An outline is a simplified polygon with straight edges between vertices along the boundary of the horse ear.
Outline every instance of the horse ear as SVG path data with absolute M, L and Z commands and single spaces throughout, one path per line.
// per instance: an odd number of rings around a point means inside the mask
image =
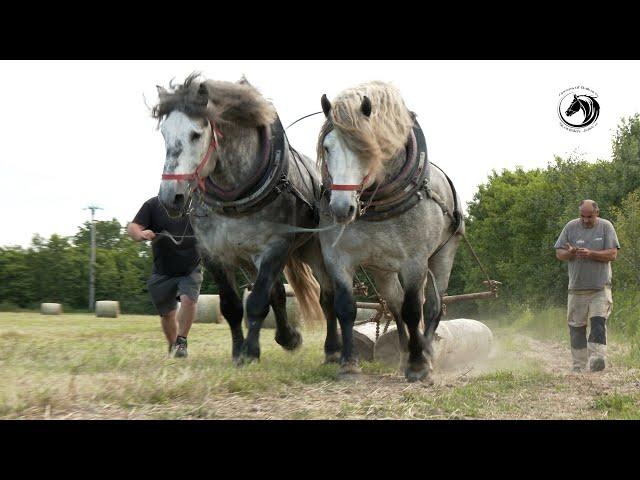
M 163 87 L 159 85 L 156 85 L 157 90 L 159 95 L 168 93 L 167 92 L 167 90 Z
M 372 107 L 370 99 L 366 96 L 364 96 L 361 106 L 361 110 L 363 114 L 367 117 L 369 117 L 370 116 Z
M 325 115 L 327 118 L 329 114 L 331 109 L 331 104 L 326 95 L 327 94 L 323 94 L 321 98 L 321 103 L 323 111 Z
M 209 99 L 208 90 L 204 82 L 199 85 L 199 86 L 197 94 L 197 99 L 199 104 L 203 105 L 207 105 Z

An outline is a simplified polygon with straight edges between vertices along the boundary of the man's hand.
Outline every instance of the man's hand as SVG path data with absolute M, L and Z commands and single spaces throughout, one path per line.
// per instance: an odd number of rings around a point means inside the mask
M 586 248 L 579 248 L 576 250 L 576 254 L 578 258 L 590 258 L 592 257 L 594 252 L 593 251 Z
M 151 230 L 143 230 L 140 234 L 141 240 L 153 240 L 156 236 L 156 234 Z
M 578 249 L 577 247 L 573 246 L 569 243 L 567 243 L 569 242 L 565 243 L 566 250 L 572 255 L 577 253 Z
M 127 232 L 134 241 L 152 240 L 157 236 L 152 230 L 144 229 L 144 227 L 133 222 L 130 222 L 127 227 Z

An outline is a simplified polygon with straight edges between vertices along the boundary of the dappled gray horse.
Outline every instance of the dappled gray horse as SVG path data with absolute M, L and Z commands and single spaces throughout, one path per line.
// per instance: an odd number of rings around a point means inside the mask
M 320 177 L 313 162 L 290 147 L 274 107 L 244 79 L 237 83 L 207 80 L 199 82 L 197 74 L 192 74 L 181 85 L 171 86 L 169 90 L 159 87 L 159 103 L 153 108 L 153 116 L 159 119 L 166 146 L 166 158 L 159 195 L 160 200 L 170 215 L 175 216 L 190 212 L 191 220 L 205 267 L 211 272 L 219 288 L 221 311 L 231 328 L 233 360 L 237 363 L 258 359 L 260 355 L 259 337 L 261 325 L 272 305 L 276 318 L 276 341 L 286 349 L 296 349 L 303 339 L 286 317 L 286 294 L 280 278 L 283 270 L 298 300 L 303 318 L 308 322 L 323 318 L 319 300 L 319 286 L 312 273 L 322 281 L 324 269 L 317 235 L 287 227 L 314 228 L 319 220 L 316 205 L 320 190 Z M 245 341 L 242 328 L 243 305 L 237 291 L 235 272 L 241 266 L 256 280 L 246 302 L 248 333 Z
M 456 251 L 464 226 L 457 206 L 459 202 L 453 186 L 444 173 L 428 162 L 424 137 L 413 113 L 407 109 L 397 89 L 383 82 L 371 82 L 343 91 L 332 103 L 323 95 L 322 104 L 326 119 L 318 139 L 318 160 L 322 169 L 324 190 L 322 198 L 320 222 L 321 227 L 336 221 L 344 227 L 340 230 L 330 228 L 319 233 L 325 263 L 334 287 L 323 295 L 323 308 L 333 307 L 339 320 L 342 338 L 341 361 L 343 372 L 358 372 L 359 368 L 353 346 L 352 332 L 356 313 L 356 305 L 352 291 L 352 283 L 355 270 L 360 264 L 371 271 L 377 287 L 397 321 L 406 379 L 410 381 L 422 379 L 431 372 L 432 344 L 436 328 L 442 313 L 441 295 L 446 291 Z M 327 356 L 338 355 L 341 350 L 334 319 L 334 325 L 329 325 L 325 349 Z M 418 326 L 424 316 L 424 335 Z

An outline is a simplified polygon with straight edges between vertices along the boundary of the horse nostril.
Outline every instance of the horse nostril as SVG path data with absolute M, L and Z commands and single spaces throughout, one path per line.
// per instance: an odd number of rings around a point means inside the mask
M 184 200 L 184 195 L 182 194 L 176 194 L 175 197 L 174 201 L 177 206 L 181 206 L 183 204 Z
M 348 217 L 354 216 L 353 215 L 355 211 L 355 207 L 352 205 L 351 205 L 348 212 Z

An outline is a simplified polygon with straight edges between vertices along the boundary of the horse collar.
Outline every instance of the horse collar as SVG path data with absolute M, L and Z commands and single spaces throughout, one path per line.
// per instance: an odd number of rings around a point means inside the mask
M 274 199 L 280 192 L 279 185 L 286 181 L 288 170 L 288 163 L 285 159 L 285 145 L 284 130 L 278 116 L 273 124 L 259 128 L 261 148 L 256 157 L 256 162 L 258 166 L 248 181 L 231 190 L 225 190 L 218 186 L 209 177 L 204 181 L 205 190 L 197 193 L 201 196 L 201 201 L 205 203 L 217 213 L 229 216 L 236 216 L 245 215 L 257 211 Z

